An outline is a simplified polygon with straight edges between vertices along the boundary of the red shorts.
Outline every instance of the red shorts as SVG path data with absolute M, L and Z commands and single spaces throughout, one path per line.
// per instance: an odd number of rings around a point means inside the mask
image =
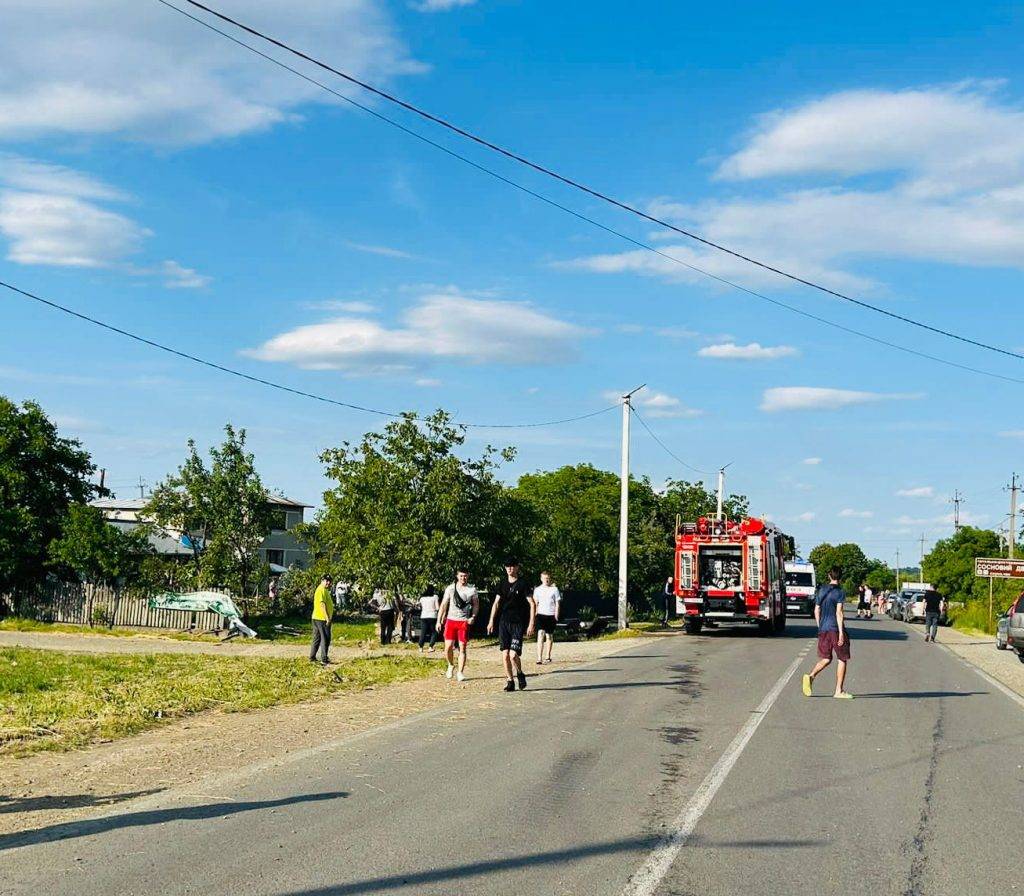
M 456 642 L 462 644 L 468 643 L 469 635 L 468 620 L 456 620 L 446 619 L 444 627 L 444 640 Z
M 823 659 L 831 659 L 834 650 L 837 659 L 844 662 L 850 660 L 850 643 L 849 632 L 846 633 L 843 644 L 839 644 L 839 633 L 835 631 L 825 631 L 818 634 L 818 656 Z

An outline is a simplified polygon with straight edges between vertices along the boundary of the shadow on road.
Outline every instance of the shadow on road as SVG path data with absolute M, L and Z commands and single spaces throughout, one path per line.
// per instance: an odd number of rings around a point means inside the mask
M 955 691 L 915 691 L 913 692 L 897 692 L 856 694 L 857 699 L 906 699 L 929 698 L 964 697 L 983 695 L 987 696 L 988 692 L 980 691 L 971 692 Z
M 78 808 L 107 806 L 161 792 L 161 788 L 122 793 L 104 795 L 90 794 L 82 794 L 58 796 L 52 795 L 20 798 L 6 796 L 0 793 L 0 813 L 29 812 L 53 809 L 74 809 Z
M 344 798 L 348 796 L 348 792 L 329 792 L 290 797 L 274 800 L 243 802 L 227 802 L 116 814 L 93 819 L 61 823 L 23 832 L 0 836 L 0 850 L 42 843 L 51 841 L 84 837 L 127 828 L 145 826 L 175 821 L 197 821 L 308 802 L 318 802 Z
M 417 888 L 435 884 L 458 884 L 470 878 L 547 865 L 559 865 L 592 857 L 630 852 L 637 853 L 637 859 L 660 842 L 654 835 L 625 838 L 572 848 L 462 864 L 417 871 L 402 872 L 327 886 L 290 892 L 280 896 L 353 896 L 357 894 L 381 893 L 407 888 L 413 893 Z M 693 838 L 686 845 L 698 848 L 752 849 L 809 848 L 823 845 L 828 841 L 808 840 L 765 840 L 707 841 Z M 452 892 L 465 892 L 458 888 Z

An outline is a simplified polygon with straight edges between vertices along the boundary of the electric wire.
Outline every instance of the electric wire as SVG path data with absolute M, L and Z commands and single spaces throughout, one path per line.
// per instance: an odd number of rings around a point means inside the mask
M 630 405 L 630 409 L 632 414 L 648 433 L 655 442 L 669 455 L 676 461 L 684 467 L 703 476 L 710 475 L 706 472 L 695 467 L 683 460 L 664 443 L 650 427 L 639 413 L 636 408 Z
M 341 92 L 249 44 L 244 41 L 166 0 L 156 0 L 163 5 L 271 63 L 320 88 L 346 103 L 417 140 L 531 197 L 606 233 L 731 288 L 826 326 L 867 340 L 894 350 L 961 370 L 1012 383 L 1024 384 L 1024 378 L 1018 378 L 974 367 L 902 345 L 836 322 L 765 294 L 678 258 L 648 243 L 617 230 L 493 170 L 355 100 Z
M 180 358 L 266 387 L 335 406 L 389 418 L 403 418 L 404 414 L 343 401 L 292 387 L 238 370 L 200 357 L 142 336 L 85 314 L 1 280 L 0 286 L 14 293 L 98 327 Z M 611 405 L 598 410 L 563 419 L 524 423 L 470 423 L 455 421 L 458 426 L 476 429 L 511 429 L 532 428 L 561 425 L 589 419 L 616 409 L 619 405 Z
M 366 82 L 196 0 L 183 0 L 188 4 L 293 55 L 457 135 L 590 196 L 687 238 L 789 280 L 819 291 L 867 310 L 950 339 L 999 354 L 1024 360 L 1024 354 L 987 343 L 905 316 L 846 294 L 764 262 L 671 223 L 518 154 Z M 203 24 L 209 25 L 166 0 L 158 0 L 161 4 Z

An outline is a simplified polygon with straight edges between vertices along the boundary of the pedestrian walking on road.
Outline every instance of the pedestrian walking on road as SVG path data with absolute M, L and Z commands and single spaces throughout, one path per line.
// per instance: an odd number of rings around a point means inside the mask
M 470 584 L 468 570 L 461 568 L 457 572 L 456 581 L 447 586 L 440 606 L 436 629 L 441 632 L 443 626 L 447 664 L 446 677 L 451 679 L 454 673 L 460 683 L 466 679 L 465 672 L 468 659 L 468 642 L 471 629 L 479 610 L 479 597 L 476 587 Z M 455 657 L 454 652 L 457 645 L 459 653 L 457 673 L 455 669 Z
M 439 610 L 440 598 L 434 585 L 428 585 L 420 599 L 420 621 L 419 650 L 421 654 L 429 636 L 429 651 L 434 652 L 438 632 L 437 627 L 437 621 Z
M 671 612 L 672 604 L 675 598 L 674 578 L 669 576 L 663 589 L 662 604 L 662 625 L 668 626 Z
M 396 599 L 388 590 L 378 587 L 374 592 L 370 605 L 378 614 L 380 625 L 380 645 L 388 645 L 392 642 L 398 610 L 398 604 Z
M 852 699 L 853 695 L 844 690 L 848 662 L 851 656 L 849 636 L 845 626 L 844 609 L 845 593 L 838 583 L 842 572 L 836 567 L 829 571 L 829 584 L 820 588 L 815 599 L 815 619 L 818 626 L 818 661 L 810 673 L 803 676 L 802 687 L 805 696 L 811 697 L 815 678 L 832 662 L 833 651 L 838 662 L 834 697 L 840 699 Z
M 924 593 L 925 609 L 925 641 L 935 642 L 939 623 L 942 613 L 947 610 L 945 598 L 934 589 L 929 589 Z
M 496 627 L 506 675 L 505 692 L 516 690 L 516 679 L 521 690 L 527 688 L 527 679 L 522 669 L 521 658 L 524 637 L 531 637 L 534 633 L 536 606 L 530 586 L 519 575 L 519 566 L 517 560 L 509 559 L 505 563 L 506 576 L 495 589 L 496 595 L 487 629 L 488 634 L 494 634 Z
M 546 571 L 541 573 L 541 584 L 535 587 L 533 594 L 535 609 L 535 622 L 537 642 L 537 665 L 545 663 L 544 648 L 546 642 L 546 663 L 552 663 L 553 636 L 560 616 L 560 606 L 562 598 L 558 587 L 553 584 L 550 574 Z
M 314 593 L 312 617 L 312 641 L 309 658 L 311 662 L 316 662 L 318 649 L 320 653 L 320 661 L 324 666 L 329 664 L 328 654 L 331 640 L 331 623 L 334 611 L 332 596 L 332 576 L 324 575 Z

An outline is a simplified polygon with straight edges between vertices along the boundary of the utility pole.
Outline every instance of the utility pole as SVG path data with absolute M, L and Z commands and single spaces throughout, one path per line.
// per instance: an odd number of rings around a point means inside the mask
M 629 486 L 629 441 L 630 440 L 631 396 L 645 386 L 641 385 L 623 395 L 622 434 L 622 448 L 620 482 L 620 522 L 619 545 L 618 586 L 618 626 L 621 631 L 627 627 L 628 545 L 628 508 Z
M 960 528 L 960 504 L 964 502 L 965 500 L 958 490 L 954 490 L 954 496 L 949 500 L 954 506 L 954 526 L 955 532 L 958 532 Z
M 898 593 L 901 589 L 901 581 L 900 558 L 900 552 L 897 547 L 896 554 L 896 590 Z
M 104 490 L 105 482 L 105 474 L 106 472 L 105 468 L 101 468 L 100 472 L 99 489 L 100 493 L 102 494 Z
M 923 532 L 920 538 L 920 572 L 919 581 L 924 582 L 923 566 L 924 558 L 924 548 L 926 537 Z
M 1008 555 L 1010 559 L 1014 558 L 1015 554 L 1017 527 L 1016 523 L 1017 507 L 1017 495 L 1018 487 L 1016 484 L 1016 474 L 1013 472 L 1009 488 L 1010 494 L 1010 509 L 1008 539 Z
M 718 472 L 717 507 L 716 519 L 721 522 L 724 517 L 724 491 L 725 469 L 723 466 Z
M 145 492 L 146 482 L 144 478 L 140 475 L 138 483 L 140 498 L 141 499 L 145 497 Z

